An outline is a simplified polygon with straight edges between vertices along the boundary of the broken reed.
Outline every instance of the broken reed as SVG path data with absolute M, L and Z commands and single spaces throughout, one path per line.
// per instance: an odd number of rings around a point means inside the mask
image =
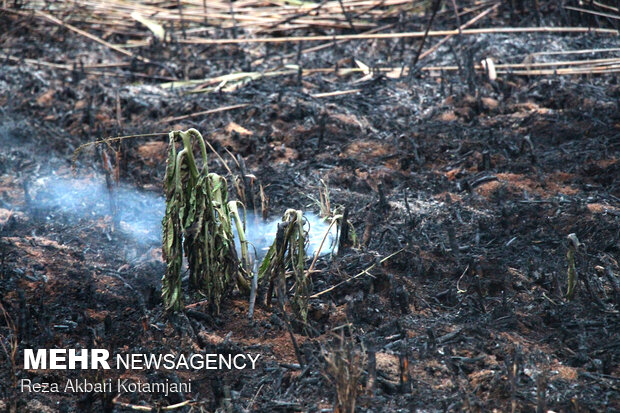
M 164 185 L 166 197 L 166 210 L 162 225 L 163 234 L 162 241 L 163 257 L 167 265 L 166 273 L 162 280 L 162 296 L 167 310 L 178 311 L 184 308 L 181 271 L 184 255 L 187 259 L 190 289 L 206 296 L 212 310 L 217 313 L 222 299 L 235 285 L 246 294 L 250 292 L 250 280 L 255 275 L 246 235 L 245 206 L 240 201 L 228 201 L 227 182 L 222 176 L 208 172 L 206 144 L 201 134 L 194 129 L 170 132 L 167 164 Z M 304 228 L 304 218 L 301 211 L 290 209 L 285 212 L 276 237 L 259 267 L 257 274 L 258 284 L 264 287 L 269 285 L 267 299 L 269 303 L 275 284 L 278 294 L 285 294 L 286 274 L 290 270 L 294 275 L 294 291 L 291 306 L 296 316 L 305 321 L 307 317 L 308 301 L 311 289 L 309 274 L 305 269 L 305 250 L 307 234 Z M 233 224 L 240 240 L 241 260 L 237 255 L 234 241 Z M 202 160 L 202 167 L 198 167 L 194 153 L 194 146 L 197 142 Z M 243 218 L 240 213 L 239 204 L 244 208 Z

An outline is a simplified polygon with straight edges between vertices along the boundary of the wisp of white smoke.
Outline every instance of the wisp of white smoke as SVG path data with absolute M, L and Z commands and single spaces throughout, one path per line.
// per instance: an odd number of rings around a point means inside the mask
M 149 245 L 161 242 L 161 221 L 165 212 L 165 200 L 162 196 L 126 185 L 121 185 L 115 188 L 112 193 L 107 188 L 103 180 L 89 178 L 79 179 L 63 178 L 52 174 L 39 178 L 31 185 L 32 201 L 36 207 L 52 211 L 58 211 L 73 219 L 98 218 L 112 215 L 111 195 L 113 197 L 120 231 L 134 239 L 137 243 Z M 259 261 L 266 253 L 275 238 L 279 218 L 264 220 L 249 212 L 246 218 L 246 236 L 250 244 L 250 251 L 254 256 L 255 261 Z M 330 224 L 312 212 L 304 213 L 305 223 L 304 227 L 308 232 L 307 255 L 313 255 L 318 249 Z M 335 247 L 337 235 L 336 226 L 332 226 L 321 249 L 321 255 L 332 252 Z M 235 241 L 240 251 L 238 238 L 235 232 Z

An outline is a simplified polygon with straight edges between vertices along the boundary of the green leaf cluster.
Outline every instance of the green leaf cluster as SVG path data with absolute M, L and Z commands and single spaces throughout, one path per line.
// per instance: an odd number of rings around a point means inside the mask
M 241 216 L 238 205 L 243 205 L 237 201 L 228 201 L 228 188 L 226 179 L 218 174 L 208 172 L 206 147 L 203 137 L 196 129 L 170 132 L 167 164 L 164 185 L 166 200 L 166 211 L 162 223 L 163 232 L 162 243 L 163 257 L 167 265 L 166 272 L 162 279 L 162 296 L 167 309 L 171 311 L 178 311 L 184 308 L 182 284 L 182 274 L 183 256 L 187 258 L 190 288 L 207 298 L 214 312 L 219 312 L 221 301 L 236 285 L 247 294 L 253 265 L 245 232 L 245 213 Z M 312 287 L 310 278 L 305 270 L 305 246 L 307 234 L 304 228 L 304 217 L 300 210 L 289 209 L 284 214 L 276 239 L 258 269 L 258 278 L 263 286 L 268 282 L 272 287 L 274 282 L 286 285 L 286 274 L 292 272 L 295 278 L 294 293 L 291 305 L 296 315 L 305 321 L 307 317 L 309 296 Z M 232 226 L 235 225 L 241 246 L 241 260 L 237 257 Z M 198 166 L 193 152 L 196 144 L 199 148 L 202 159 L 202 167 Z

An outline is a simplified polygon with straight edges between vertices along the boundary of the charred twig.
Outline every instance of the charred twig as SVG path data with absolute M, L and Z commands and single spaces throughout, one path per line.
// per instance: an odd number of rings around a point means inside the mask
M 297 341 L 293 332 L 291 322 L 287 312 L 285 310 L 284 300 L 285 294 L 284 289 L 280 282 L 278 282 L 278 286 L 276 290 L 280 310 L 283 317 L 290 337 L 292 342 L 297 359 L 301 367 L 303 368 L 305 367 L 305 363 L 298 345 Z
M 247 208 L 255 212 L 256 216 L 258 211 L 256 207 L 255 198 L 253 188 L 248 177 L 245 165 L 244 159 L 239 155 L 237 155 L 237 163 L 239 167 L 241 175 L 241 179 L 243 184 L 243 192 L 246 196 L 242 200 L 245 204 Z
M 177 0 L 177 6 L 180 19 L 181 28 L 183 37 L 185 39 L 187 38 L 185 26 L 185 20 L 183 14 L 183 6 L 180 0 Z
M 520 153 L 524 153 L 527 145 L 527 149 L 529 150 L 531 162 L 533 164 L 537 163 L 536 162 L 536 157 L 533 143 L 529 135 L 524 137 L 520 148 Z
M 401 350 L 399 354 L 399 373 L 400 389 L 401 393 L 406 394 L 411 393 L 411 379 L 409 373 L 409 358 L 407 342 L 406 340 L 402 340 L 401 345 Z
M 250 295 L 249 302 L 248 319 L 253 320 L 254 309 L 256 300 L 258 285 L 258 272 L 255 271 L 252 277 L 251 286 L 251 290 Z
M 454 258 L 458 261 L 460 256 L 460 249 L 457 242 L 455 232 L 454 225 L 452 221 L 450 221 L 452 220 L 448 221 L 446 227 L 447 227 L 447 231 L 448 239 L 452 254 Z
M 442 0 L 434 0 L 433 6 L 430 18 L 423 36 L 417 51 L 409 69 L 409 76 L 413 75 L 414 70 L 419 60 L 425 41 L 428 36 L 434 19 L 436 15 Z M 462 33 L 461 29 L 459 24 L 458 33 L 460 34 Z M 401 77 L 403 73 L 401 69 Z
M 461 34 L 462 30 L 459 12 L 458 11 L 458 7 L 455 0 L 451 0 L 452 5 L 453 7 L 455 18 L 457 25 L 457 29 L 459 30 L 459 34 Z
M 368 374 L 368 380 L 366 386 L 367 393 L 374 394 L 375 390 L 375 384 L 377 380 L 376 359 L 376 352 L 370 348 L 367 352 L 368 362 L 368 368 L 367 366 Z
M 488 182 L 497 181 L 499 180 L 497 176 L 493 175 L 486 175 L 488 176 L 483 176 L 477 179 L 468 185 L 469 188 L 472 189 L 478 186 Z M 488 162 L 485 162 L 485 168 L 487 168 L 487 166 Z
M 237 21 L 235 18 L 235 13 L 233 4 L 232 0 L 229 0 L 229 11 L 233 25 L 232 28 L 232 33 L 233 39 L 237 39 Z
M 349 24 L 351 28 L 352 31 L 357 32 L 352 20 L 350 14 L 346 11 L 344 6 L 342 0 L 338 0 L 339 3 L 343 14 L 346 20 Z
M 347 208 L 345 208 L 342 215 L 340 229 L 340 233 L 338 243 L 338 255 L 342 254 L 350 245 L 349 234 L 349 228 L 348 215 L 349 213 Z
M 577 237 L 574 233 L 568 234 L 568 245 L 567 252 L 566 256 L 568 265 L 567 276 L 567 286 L 566 297 L 568 300 L 572 300 L 574 296 L 576 290 L 577 280 L 577 273 L 575 261 L 575 254 L 581 245 Z

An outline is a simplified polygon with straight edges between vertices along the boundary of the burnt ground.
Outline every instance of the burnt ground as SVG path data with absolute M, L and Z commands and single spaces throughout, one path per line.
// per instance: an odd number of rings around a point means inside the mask
M 1 328 L 0 408 L 9 411 L 133 411 L 123 403 L 155 407 L 191 401 L 179 411 L 316 411 L 333 407 L 334 387 L 325 376 L 321 348 L 332 349 L 335 329 L 349 323 L 351 340 L 376 360 L 376 374 L 364 363 L 357 404 L 357 411 L 510 411 L 609 411 L 620 409 L 620 281 L 620 88 L 617 74 L 528 77 L 502 73 L 493 82 L 483 73 L 466 70 L 467 64 L 489 56 L 516 61 L 533 52 L 618 47 L 617 37 L 591 34 L 489 34 L 453 39 L 421 63 L 427 65 L 463 64 L 463 71 L 421 72 L 397 80 L 375 72 L 360 82 L 363 74 L 320 73 L 263 77 L 229 92 L 186 94 L 182 88 L 165 89 L 157 85 L 169 79 L 204 79 L 248 69 L 267 70 L 288 62 L 282 56 L 298 51 L 294 44 L 189 46 L 172 42 L 133 49 L 157 65 L 130 59 L 61 27 L 3 9 L 0 13 L 0 43 L 5 54 L 0 69 L 0 302 L 6 312 Z M 235 164 L 225 150 L 244 158 L 247 170 L 264 186 L 272 217 L 291 207 L 315 211 L 322 178 L 329 189 L 331 206 L 346 206 L 362 245 L 319 260 L 313 280 L 315 294 L 376 265 L 365 274 L 311 301 L 309 328 L 293 327 L 307 367 L 300 367 L 280 311 L 259 306 L 253 323 L 247 320 L 248 299 L 236 291 L 215 316 L 200 302 L 185 314 L 170 316 L 163 311 L 159 284 L 165 268 L 158 243 L 113 228 L 111 214 L 90 216 L 48 206 L 36 193 L 38 178 L 51 174 L 72 180 L 71 161 L 76 147 L 101 137 L 163 132 L 192 127 L 199 129 L 233 170 Z M 23 370 L 23 348 L 107 348 L 114 353 L 261 352 L 257 371 L 115 371 L 79 372 Z M 191 394 L 26 394 L 14 387 L 22 377 L 57 383 L 69 377 L 193 381 Z M 371 66 L 401 65 L 414 57 L 418 41 L 351 41 L 291 59 L 305 67 L 355 67 L 354 57 Z M 125 140 L 120 147 L 122 184 L 160 197 L 168 136 L 163 135 Z M 105 181 L 100 149 L 88 148 L 77 159 L 77 178 L 87 185 Z M 574 301 L 565 300 L 570 232 L 583 244 L 575 255 L 579 281 Z M 515 17 L 502 5 L 492 19 L 493 26 L 531 24 L 534 16 Z M 404 30 L 423 30 L 427 18 L 413 14 L 399 23 Z M 179 120 L 171 118 L 241 103 L 248 106 Z M 541 17 L 549 24 L 562 24 L 561 14 L 548 4 Z M 129 62 L 124 66 L 97 70 L 79 67 L 104 62 Z M 228 174 L 221 161 L 212 155 L 208 163 L 212 171 Z M 360 88 L 360 92 L 318 98 L 313 94 Z M 411 383 L 401 384 L 402 360 Z M 436 27 L 450 27 L 448 18 L 438 17 Z M 70 65 L 71 69 L 47 66 L 40 61 Z M 113 41 L 121 44 L 128 39 L 117 34 Z

